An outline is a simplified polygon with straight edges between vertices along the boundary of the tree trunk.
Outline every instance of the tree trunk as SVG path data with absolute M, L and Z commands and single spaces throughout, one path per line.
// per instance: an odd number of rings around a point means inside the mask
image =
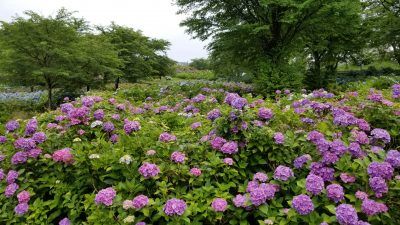
M 119 86 L 120 79 L 118 76 L 115 81 L 115 90 L 118 90 Z
M 48 85 L 48 108 L 51 109 L 52 107 L 52 89 L 51 85 Z
M 34 92 L 34 86 L 30 86 L 30 92 Z
M 86 91 L 89 92 L 90 90 L 90 86 L 88 84 L 86 87 Z

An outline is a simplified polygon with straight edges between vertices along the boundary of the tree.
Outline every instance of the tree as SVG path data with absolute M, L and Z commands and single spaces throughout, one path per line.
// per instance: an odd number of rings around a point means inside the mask
M 195 58 L 197 59 L 192 59 L 190 63 L 189 62 L 189 66 L 190 66 L 198 70 L 210 70 L 211 68 L 211 64 L 209 59 L 203 58 Z
M 351 0 L 340 0 L 325 6 L 316 15 L 316 17 L 308 22 L 302 40 L 305 44 L 305 50 L 309 63 L 309 69 L 305 81 L 309 88 L 313 89 L 325 87 L 335 76 L 337 67 L 340 62 L 345 62 L 355 54 L 361 51 L 365 45 L 368 34 L 368 30 L 363 29 L 363 25 L 361 19 L 361 6 L 359 1 Z
M 392 53 L 392 57 L 400 64 L 400 2 L 397 0 L 364 0 L 365 8 L 365 16 L 367 21 L 373 32 L 371 36 L 371 47 L 379 48 L 383 49 L 387 52 Z
M 108 37 L 118 52 L 119 57 L 123 63 L 120 67 L 120 69 L 123 73 L 123 78 L 130 82 L 136 82 L 142 78 L 154 76 L 164 76 L 171 72 L 173 63 L 165 54 L 170 44 L 168 41 L 157 39 L 151 39 L 145 36 L 140 32 L 128 27 L 120 26 L 113 23 L 108 27 L 99 27 L 99 29 L 104 35 Z M 115 87 L 117 90 L 120 80 L 120 76 L 115 81 Z
M 22 85 L 43 84 L 46 88 L 48 92 L 48 103 L 51 108 L 52 101 L 53 89 L 63 85 L 70 75 L 75 71 L 74 67 L 75 57 L 79 51 L 80 32 L 88 27 L 86 23 L 83 19 L 73 17 L 73 13 L 69 12 L 64 9 L 58 11 L 55 17 L 44 17 L 31 11 L 28 11 L 24 13 L 27 18 L 21 16 L 14 18 L 11 23 L 1 22 L 1 45 L 6 49 L 2 55 L 4 61 L 2 64 L 4 69 L 12 78 L 12 82 L 16 82 Z
M 292 50 L 297 47 L 295 42 L 303 32 L 306 27 L 307 22 L 315 17 L 315 16 L 323 6 L 332 2 L 327 0 L 305 0 L 301 1 L 295 0 L 222 0 L 176 0 L 177 5 L 182 9 L 178 12 L 189 14 L 189 17 L 180 24 L 187 27 L 187 31 L 195 37 L 202 40 L 211 39 L 209 47 L 213 58 L 228 61 L 242 70 L 254 71 L 262 76 L 270 76 L 264 73 L 276 72 L 279 73 L 280 68 L 286 68 L 294 58 Z M 288 69 L 286 75 L 291 76 Z

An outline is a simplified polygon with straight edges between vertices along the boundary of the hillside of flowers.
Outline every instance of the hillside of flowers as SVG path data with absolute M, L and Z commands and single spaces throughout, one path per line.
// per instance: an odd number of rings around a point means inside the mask
M 192 82 L 171 80 L 165 83 L 138 84 L 123 88 L 116 92 L 93 92 L 74 101 L 67 99 L 57 110 L 42 114 L 27 121 L 13 120 L 0 125 L 0 224 L 134 224 L 138 225 L 153 224 L 319 224 L 363 225 L 372 224 L 400 224 L 400 85 L 396 84 L 382 90 L 359 86 L 359 89 L 336 93 L 330 93 L 323 90 L 292 92 L 288 90 L 277 90 L 274 96 L 267 98 L 253 94 L 251 86 L 238 83 Z

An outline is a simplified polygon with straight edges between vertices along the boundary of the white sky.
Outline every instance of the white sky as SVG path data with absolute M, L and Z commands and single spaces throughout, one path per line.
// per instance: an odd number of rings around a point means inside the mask
M 162 38 L 171 42 L 171 46 L 168 52 L 169 57 L 180 62 L 187 62 L 194 58 L 207 57 L 207 51 L 204 49 L 205 43 L 198 40 L 193 40 L 189 35 L 184 32 L 184 27 L 180 27 L 179 23 L 183 20 L 184 16 L 180 15 L 176 15 L 177 9 L 172 0 L 0 0 L 0 20 L 10 21 L 13 16 L 17 15 L 22 15 L 24 10 L 32 10 L 46 16 L 55 14 L 59 8 L 64 7 L 71 11 L 78 11 L 77 16 L 85 18 L 92 24 L 101 25 L 108 25 L 112 20 L 118 24 L 128 26 L 137 29 L 142 30 L 144 35 L 155 38 Z

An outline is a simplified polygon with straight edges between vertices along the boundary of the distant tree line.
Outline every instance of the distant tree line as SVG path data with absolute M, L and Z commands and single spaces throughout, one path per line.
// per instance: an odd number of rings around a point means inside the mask
M 54 101 L 53 96 L 54 89 L 72 91 L 85 88 L 86 90 L 102 87 L 111 82 L 115 82 L 115 88 L 117 88 L 121 79 L 130 82 L 136 82 L 140 79 L 150 77 L 160 77 L 173 74 L 175 62 L 165 56 L 170 44 L 167 40 L 155 39 L 144 36 L 141 32 L 128 27 L 118 25 L 113 23 L 106 27 L 92 26 L 82 18 L 75 17 L 73 12 L 61 8 L 55 16 L 45 17 L 32 11 L 25 12 L 23 16 L 17 16 L 10 22 L 0 22 L 0 75 L 1 83 L 7 83 L 13 85 L 33 87 L 42 85 L 48 92 L 48 103 L 50 107 Z
M 400 63 L 400 0 L 394 0 L 248 0 L 176 0 L 176 4 L 180 7 L 179 13 L 188 15 L 187 19 L 181 23 L 193 37 L 203 40 L 211 40 L 209 45 L 211 66 L 218 75 L 233 79 L 240 79 L 247 75 L 258 85 L 259 89 L 265 92 L 271 92 L 275 89 L 287 87 L 298 88 L 306 86 L 310 88 L 318 88 L 325 87 L 336 78 L 338 65 L 343 64 L 366 65 L 372 61 L 383 60 L 388 60 Z

